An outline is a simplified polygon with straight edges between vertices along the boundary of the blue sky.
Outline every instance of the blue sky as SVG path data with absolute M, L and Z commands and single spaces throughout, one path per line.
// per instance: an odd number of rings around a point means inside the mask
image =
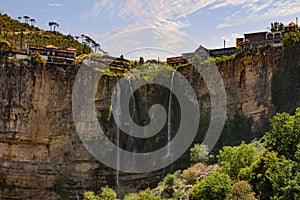
M 90 36 L 100 43 L 104 49 L 108 51 L 112 56 L 142 48 L 155 49 L 162 54 L 168 52 L 173 52 L 174 55 L 183 52 L 192 51 L 200 44 L 208 48 L 219 48 L 223 47 L 223 41 L 226 40 L 226 46 L 235 46 L 235 37 L 239 37 L 248 32 L 263 31 L 267 30 L 271 22 L 280 21 L 286 24 L 298 17 L 300 18 L 300 0 L 254 0 L 252 1 L 244 0 L 135 0 L 46 0 L 10 1 L 6 0 L 0 1 L 0 12 L 8 14 L 15 19 L 19 16 L 27 15 L 37 20 L 36 26 L 45 29 L 49 29 L 48 24 L 49 21 L 57 21 L 61 26 L 57 29 L 65 34 L 78 35 L 83 33 Z M 159 55 L 149 52 L 149 55 L 154 57 Z

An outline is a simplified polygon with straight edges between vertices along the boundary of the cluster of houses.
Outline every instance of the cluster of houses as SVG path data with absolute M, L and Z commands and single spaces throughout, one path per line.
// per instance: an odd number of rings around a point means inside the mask
M 208 57 L 206 56 L 217 57 L 227 55 L 231 55 L 235 53 L 240 46 L 243 50 L 256 49 L 267 47 L 278 47 L 282 46 L 282 39 L 286 33 L 299 31 L 300 29 L 297 21 L 296 23 L 292 22 L 285 26 L 281 23 L 276 22 L 274 26 L 272 23 L 271 31 L 258 32 L 250 33 L 246 33 L 243 38 L 236 38 L 236 46 L 234 47 L 225 48 L 225 42 L 224 44 L 224 48 L 214 49 L 207 49 L 201 46 L 193 52 L 188 53 L 184 53 L 180 56 L 175 57 L 167 58 L 167 63 L 174 67 L 190 62 L 196 53 L 202 57 Z M 75 63 L 76 55 L 76 48 L 60 49 L 52 45 L 44 46 L 27 45 L 26 51 L 21 52 L 15 51 L 12 49 L 9 50 L 9 54 L 12 54 L 18 58 L 29 58 L 30 53 L 37 52 L 50 64 L 60 64 L 71 65 Z M 111 65 L 111 70 L 119 72 L 129 70 L 130 66 L 130 60 L 120 59 L 116 59 Z
M 267 47 L 278 47 L 282 46 L 282 39 L 286 33 L 291 32 L 295 32 L 300 30 L 298 23 L 292 22 L 285 26 L 283 25 L 279 28 L 272 28 L 271 31 L 260 32 L 248 33 L 244 34 L 244 38 L 236 38 L 236 46 L 234 47 L 225 48 L 225 43 L 224 48 L 214 49 L 207 49 L 201 46 L 193 52 L 189 53 L 184 53 L 180 56 L 167 58 L 167 63 L 174 67 L 190 62 L 196 53 L 202 57 L 204 57 L 208 55 L 212 57 L 217 57 L 227 55 L 231 55 L 237 52 L 237 48 L 241 47 L 244 50 L 257 49 Z

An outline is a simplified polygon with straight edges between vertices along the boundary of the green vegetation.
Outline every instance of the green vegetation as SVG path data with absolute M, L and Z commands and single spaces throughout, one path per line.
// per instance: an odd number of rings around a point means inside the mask
M 182 178 L 184 183 L 187 184 L 194 184 L 199 180 L 200 180 L 201 175 L 208 174 L 209 170 L 209 167 L 202 163 L 198 163 L 194 165 L 183 171 L 181 178 Z
M 88 191 L 84 193 L 84 199 L 91 200 L 116 200 L 117 198 L 117 194 L 113 191 L 114 190 L 108 187 L 102 187 L 101 190 L 101 194 L 99 196 L 95 195 L 95 193 L 91 191 Z
M 250 165 L 254 160 L 255 153 L 256 151 L 255 147 L 251 144 L 245 144 L 243 141 L 242 144 L 234 147 L 228 146 L 223 147 L 223 149 L 219 151 L 219 153 L 217 156 L 219 166 L 221 171 L 229 175 L 232 180 L 236 180 L 240 170 Z
M 215 153 L 224 146 L 235 146 L 239 145 L 243 140 L 247 143 L 248 143 L 253 139 L 255 139 L 251 135 L 251 124 L 249 118 L 243 115 L 237 113 L 232 117 L 228 117 L 218 142 L 215 146 L 213 150 L 214 154 Z
M 229 195 L 231 191 L 231 182 L 230 177 L 226 174 L 218 172 L 214 172 L 209 176 L 206 177 L 200 181 L 200 182 L 193 186 L 193 187 L 189 194 L 189 199 L 192 200 L 208 200 L 206 199 L 222 200 L 226 199 Z
M 166 64 L 158 63 L 160 64 L 152 63 L 145 63 L 141 65 L 138 65 L 134 68 L 130 70 L 130 72 L 140 78 L 149 82 L 150 82 L 155 78 L 160 77 L 171 78 L 171 72 L 174 72 L 175 70 L 173 68 Z
M 230 198 L 232 200 L 257 200 L 256 196 L 255 198 L 255 193 L 253 192 L 252 187 L 248 182 L 249 181 L 237 181 L 239 182 L 235 182 L 232 187 L 232 192 Z
M 284 51 L 285 55 L 287 59 L 293 58 L 293 56 L 296 56 L 293 51 L 296 46 L 300 44 L 300 32 L 290 32 L 286 34 L 285 34 L 282 40 Z
M 265 138 L 266 140 L 265 145 L 266 143 L 266 148 L 271 151 L 274 151 L 287 158 L 293 160 L 295 160 L 296 153 L 298 150 L 298 146 L 300 143 L 300 108 L 297 108 L 294 116 L 290 116 L 289 114 L 285 113 L 280 114 L 278 113 L 270 120 L 271 126 L 272 127 L 270 131 L 266 133 Z
M 42 46 L 53 45 L 57 47 L 62 49 L 66 49 L 69 47 L 74 47 L 77 51 L 77 56 L 84 53 L 88 53 L 92 52 L 90 45 L 93 45 L 86 42 L 82 43 L 78 42 L 73 36 L 69 35 L 64 35 L 56 31 L 45 31 L 27 23 L 22 23 L 17 20 L 12 19 L 12 18 L 5 14 L 0 14 L 0 40 L 4 40 L 10 43 L 10 46 L 16 48 L 20 49 L 20 48 L 24 49 L 26 44 Z
M 221 149 L 216 156 L 218 162 L 213 165 L 207 165 L 200 162 L 190 167 L 182 172 L 179 171 L 173 174 L 169 174 L 152 190 L 148 189 L 137 194 L 132 194 L 132 199 L 188 199 L 211 199 L 250 200 L 259 200 L 281 199 L 298 200 L 300 195 L 300 109 L 299 107 L 293 117 L 286 113 L 277 114 L 270 120 L 271 129 L 260 141 L 255 140 L 248 144 L 244 142 L 237 146 L 226 146 Z M 192 161 L 196 161 L 203 145 L 195 145 L 190 149 Z M 188 187 L 193 184 L 192 188 Z
M 294 113 L 296 108 L 300 106 L 299 98 L 300 94 L 300 81 L 299 77 L 300 69 L 298 68 L 292 68 L 294 69 L 277 70 L 272 77 L 272 83 L 271 87 L 272 101 L 276 107 L 276 111 L 280 113 L 282 112 L 286 112 L 290 114 Z M 293 59 L 296 60 L 298 59 Z
M 1 39 L 0 40 L 0 55 L 2 55 L 7 48 L 10 47 L 10 43 L 8 41 Z
M 206 145 L 200 144 L 195 144 L 190 150 L 190 160 L 194 163 L 204 162 L 204 163 L 208 161 L 208 156 L 209 152 L 208 151 L 208 147 Z
M 267 151 L 257 160 L 249 167 L 245 168 L 240 172 L 239 177 L 242 180 L 247 180 L 253 186 L 254 190 L 258 195 L 259 199 L 264 200 L 275 199 L 279 199 L 286 195 L 284 189 L 287 185 L 288 181 L 293 178 L 292 175 L 292 161 L 288 160 L 282 156 L 278 156 L 278 153 L 272 152 Z

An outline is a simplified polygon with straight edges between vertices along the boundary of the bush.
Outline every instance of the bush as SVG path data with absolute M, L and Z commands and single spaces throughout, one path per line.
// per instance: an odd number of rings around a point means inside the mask
M 288 195 L 284 189 L 288 186 L 289 180 L 293 179 L 293 162 L 283 157 L 278 157 L 278 154 L 274 152 L 266 152 L 258 159 L 252 163 L 250 167 L 247 167 L 241 170 L 238 176 L 240 180 L 247 180 L 252 185 L 255 192 L 261 200 L 278 199 L 282 198 L 283 196 Z
M 254 160 L 254 155 L 255 157 L 256 150 L 254 146 L 250 144 L 245 144 L 243 141 L 242 144 L 238 146 L 234 147 L 227 146 L 220 150 L 218 156 L 217 154 L 218 163 L 221 168 L 220 170 L 229 175 L 232 179 L 232 180 L 236 180 L 239 172 L 241 169 L 251 165 L 251 164 Z
M 218 172 L 215 172 L 211 174 L 212 175 L 206 177 L 200 181 L 200 182 L 193 186 L 193 187 L 189 194 L 189 199 L 192 200 L 206 200 L 210 199 L 217 200 L 223 200 L 227 198 L 230 194 L 231 190 L 231 181 L 230 177 L 226 174 Z
M 137 198 L 135 199 L 138 200 L 161 200 L 161 198 L 152 194 L 151 190 L 148 188 L 144 191 L 140 192 Z
M 138 196 L 137 193 L 129 193 L 125 195 L 123 199 L 124 200 L 136 200 Z
M 202 173 L 208 173 L 208 168 L 205 164 L 199 163 L 183 171 L 183 172 L 181 176 L 185 183 L 188 184 L 192 184 L 196 183 L 196 181 L 200 178 L 201 178 Z
M 106 186 L 107 187 L 102 187 L 101 190 L 102 191 L 100 195 L 100 199 L 103 200 L 113 200 L 117 199 L 117 195 L 114 191 L 114 190 Z
M 272 151 L 278 152 L 281 155 L 285 156 L 285 157 L 290 159 L 295 160 L 295 154 L 297 150 L 297 145 L 299 145 L 300 143 L 300 108 L 297 108 L 296 111 L 295 116 L 291 116 L 287 113 L 279 114 L 278 113 L 270 120 L 271 124 L 271 130 L 265 134 L 265 144 L 266 148 Z
M 208 158 L 209 150 L 208 152 L 208 147 L 206 145 L 200 144 L 195 144 L 190 150 L 190 160 L 194 163 L 203 162 L 207 162 Z
M 250 184 L 246 181 L 239 181 L 235 183 L 234 182 L 232 189 L 231 200 L 258 200 L 255 197 L 255 193 L 254 193 Z
M 173 174 L 169 174 L 164 178 L 163 182 L 165 186 L 170 187 L 174 185 L 178 185 L 178 181 L 176 176 Z
M 106 186 L 107 187 L 102 187 L 101 190 L 101 194 L 98 196 L 96 196 L 94 192 L 90 191 L 85 192 L 84 195 L 84 199 L 91 200 L 115 200 L 117 199 L 117 195 L 114 191 L 114 190 Z

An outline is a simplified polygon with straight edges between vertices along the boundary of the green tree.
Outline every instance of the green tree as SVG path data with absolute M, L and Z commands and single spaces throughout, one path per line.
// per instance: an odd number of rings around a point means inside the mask
M 143 65 L 144 63 L 144 58 L 142 57 L 140 57 L 139 61 L 139 65 Z
M 240 180 L 247 180 L 252 185 L 255 192 L 261 200 L 277 199 L 281 198 L 286 195 L 286 190 L 284 190 L 288 185 L 289 180 L 293 179 L 293 162 L 290 160 L 288 160 L 284 157 L 279 157 L 276 152 L 269 152 L 267 151 L 248 167 L 241 170 L 238 176 Z
M 189 194 L 189 199 L 192 200 L 206 200 L 210 199 L 217 200 L 223 200 L 227 198 L 230 194 L 231 190 L 231 181 L 230 177 L 226 174 L 218 172 L 215 172 L 208 176 L 203 179 L 198 183 L 194 185 Z
M 278 152 L 280 156 L 281 155 L 285 156 L 286 158 L 294 160 L 295 158 L 295 154 L 297 150 L 297 145 L 299 145 L 300 143 L 300 108 L 297 108 L 294 116 L 290 116 L 290 115 L 286 113 L 278 114 L 278 113 L 270 120 L 271 126 L 271 130 L 265 134 L 265 144 L 266 148 L 272 151 Z
M 234 147 L 227 146 L 223 147 L 223 149 L 219 151 L 219 152 L 218 156 L 217 154 L 218 164 L 221 168 L 220 170 L 227 174 L 231 177 L 232 180 L 236 180 L 239 172 L 241 169 L 251 165 L 251 164 L 254 160 L 256 149 L 252 144 L 246 144 L 242 141 L 241 145 Z
M 200 162 L 207 162 L 208 158 L 209 150 L 208 152 L 208 147 L 206 145 L 200 144 L 195 144 L 190 150 L 190 159 L 194 164 Z

